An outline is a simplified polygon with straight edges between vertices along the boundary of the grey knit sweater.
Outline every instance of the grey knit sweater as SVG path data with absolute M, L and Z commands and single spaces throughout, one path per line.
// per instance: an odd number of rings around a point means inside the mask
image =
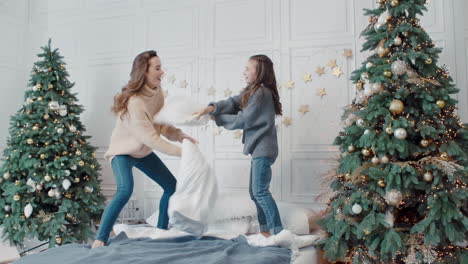
M 273 98 L 270 90 L 262 86 L 250 97 L 246 106 L 240 110 L 240 102 L 242 93 L 236 96 L 230 97 L 228 99 L 210 103 L 215 109 L 211 114 L 213 115 L 217 125 L 230 130 L 242 129 L 243 133 L 242 142 L 244 145 L 243 153 L 246 155 L 251 154 L 252 158 L 263 157 L 268 157 L 275 161 L 278 155 L 278 146 L 277 133 L 275 125 L 275 112 Z

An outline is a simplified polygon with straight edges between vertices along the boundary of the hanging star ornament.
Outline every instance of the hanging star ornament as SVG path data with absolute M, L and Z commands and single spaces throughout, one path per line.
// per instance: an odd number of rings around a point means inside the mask
M 332 70 L 332 74 L 338 78 L 344 73 L 342 72 L 340 67 L 334 67 Z
M 303 75 L 303 79 L 305 83 L 307 83 L 311 81 L 312 81 L 311 76 L 312 75 L 307 73 Z
M 292 122 L 292 119 L 288 117 L 285 117 L 282 122 L 284 125 L 288 127 L 291 126 Z
M 188 86 L 188 82 L 185 80 L 184 80 L 180 82 L 179 87 L 182 88 L 186 88 Z
M 325 68 L 323 67 L 317 67 L 315 71 L 316 72 L 318 76 L 320 76 L 324 74 L 325 74 Z
M 353 53 L 351 49 L 344 49 L 343 53 L 342 55 L 347 58 L 348 58 L 352 57 Z
M 337 60 L 330 60 L 327 65 L 328 67 L 333 68 L 337 66 L 336 61 Z
M 317 88 L 316 91 L 316 95 L 322 97 L 325 95 L 326 95 L 325 89 L 323 88 Z
M 168 77 L 168 81 L 170 84 L 174 84 L 176 80 L 175 76 L 173 75 L 172 75 Z
M 305 114 L 308 112 L 309 112 L 309 105 L 301 105 L 298 111 L 304 115 Z
M 295 82 L 291 80 L 290 79 L 287 83 L 286 81 L 285 88 L 290 89 L 294 88 Z
M 212 85 L 208 90 L 208 96 L 212 96 L 216 94 L 216 90 Z

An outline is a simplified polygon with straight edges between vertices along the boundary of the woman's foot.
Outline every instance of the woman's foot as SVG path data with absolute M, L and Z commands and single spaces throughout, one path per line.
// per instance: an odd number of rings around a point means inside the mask
M 262 235 L 267 238 L 271 236 L 272 235 L 268 232 L 261 232 Z
M 95 240 L 91 247 L 92 248 L 94 248 L 104 246 L 104 242 L 103 242 L 99 240 Z

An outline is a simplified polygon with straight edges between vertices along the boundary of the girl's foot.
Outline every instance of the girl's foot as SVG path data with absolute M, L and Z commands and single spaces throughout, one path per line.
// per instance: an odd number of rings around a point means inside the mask
M 261 232 L 262 235 L 267 238 L 271 236 L 272 235 L 268 232 Z
M 103 242 L 99 240 L 95 240 L 91 247 L 92 248 L 94 248 L 104 246 L 104 242 Z

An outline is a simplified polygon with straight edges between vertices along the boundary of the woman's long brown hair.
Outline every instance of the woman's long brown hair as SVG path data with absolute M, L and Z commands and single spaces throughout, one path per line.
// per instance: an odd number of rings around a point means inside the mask
M 155 50 L 151 50 L 143 52 L 136 56 L 133 62 L 132 69 L 130 75 L 130 79 L 126 85 L 122 88 L 121 92 L 114 96 L 114 103 L 110 110 L 116 115 L 120 113 L 120 119 L 127 113 L 128 109 L 127 107 L 129 99 L 143 88 L 145 83 L 145 75 L 148 70 L 149 64 L 149 60 L 153 57 L 158 56 Z
M 273 66 L 273 63 L 269 57 L 265 55 L 255 55 L 250 57 L 249 59 L 257 62 L 256 69 L 256 77 L 255 81 L 248 85 L 244 90 L 241 97 L 241 106 L 242 108 L 246 106 L 250 97 L 263 85 L 263 86 L 271 91 L 274 103 L 275 113 L 277 115 L 282 115 L 282 105 L 280 101 L 277 86 L 276 79 Z

